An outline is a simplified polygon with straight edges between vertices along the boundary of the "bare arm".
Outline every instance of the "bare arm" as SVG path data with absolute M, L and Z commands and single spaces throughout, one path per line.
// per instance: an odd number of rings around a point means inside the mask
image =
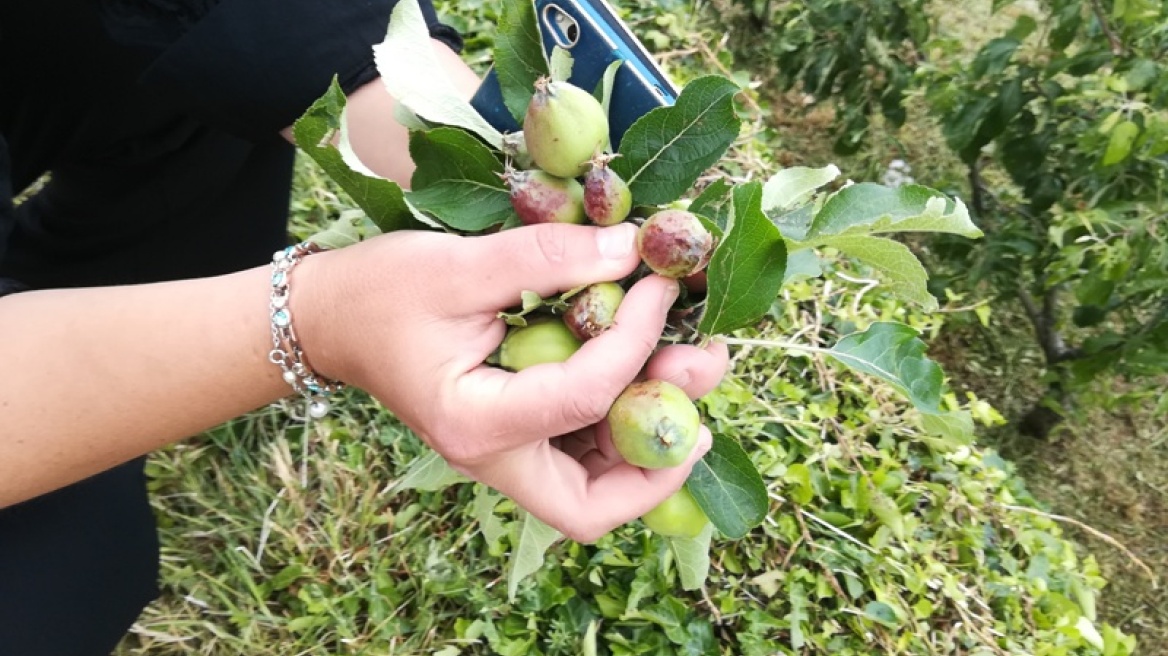
M 286 393 L 278 370 L 267 362 L 266 271 L 257 269 L 215 278 L 135 286 L 31 292 L 0 298 L 0 358 L 3 368 L 0 387 L 0 508 L 93 474 L 275 400 Z
M 267 269 L 261 268 L 226 276 L 162 284 L 24 293 L 0 299 L 0 418 L 0 507 L 55 489 L 194 434 L 289 394 L 277 368 L 268 362 Z M 354 145 L 366 165 L 406 184 L 414 167 L 408 156 L 408 132 L 392 119 L 394 102 L 378 78 L 353 93 L 348 102 Z M 445 72 L 470 97 L 479 79 L 448 47 L 436 40 L 432 43 Z

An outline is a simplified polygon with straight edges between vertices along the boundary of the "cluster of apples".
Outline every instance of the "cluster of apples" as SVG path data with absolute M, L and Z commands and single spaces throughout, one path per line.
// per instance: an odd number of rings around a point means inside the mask
M 607 165 L 614 156 L 608 152 L 609 126 L 605 110 L 592 94 L 567 82 L 539 79 L 522 125 L 526 146 L 534 167 L 518 171 L 508 164 L 503 175 L 509 187 L 511 203 L 524 225 L 553 222 L 612 226 L 627 220 L 639 221 L 636 245 L 645 267 L 660 275 L 681 280 L 705 269 L 714 250 L 714 238 L 694 213 L 675 208 L 638 208 L 641 215 L 634 220 L 632 197 L 628 184 Z M 614 447 L 629 464 L 650 469 L 674 467 L 685 461 L 696 445 L 701 422 L 698 410 L 682 389 L 663 380 L 644 380 L 630 384 L 613 403 L 607 418 Z M 544 312 L 526 320 L 526 325 L 510 328 L 498 351 L 498 363 L 513 372 L 541 364 L 565 361 L 586 342 L 612 327 L 628 281 L 599 281 L 570 296 L 566 310 Z M 675 537 L 696 537 L 710 521 L 684 487 L 641 519 L 654 532 Z

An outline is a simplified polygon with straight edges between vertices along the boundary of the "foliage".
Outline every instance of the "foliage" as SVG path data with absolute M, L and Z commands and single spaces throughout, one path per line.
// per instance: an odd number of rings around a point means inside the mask
M 1056 367 L 1057 382 L 1066 387 L 1084 383 L 1111 366 L 1127 377 L 1154 375 L 1168 369 L 1168 119 L 1168 69 L 1164 66 L 1168 37 L 1163 28 L 1168 5 L 1146 1 L 1120 2 L 1049 0 L 1036 15 L 1021 14 L 1007 33 L 988 41 L 968 63 L 942 55 L 927 70 L 929 104 L 942 123 L 947 143 L 969 167 L 974 210 L 984 218 L 990 236 L 983 248 L 970 249 L 967 244 L 947 244 L 940 256 L 969 262 L 967 285 L 987 280 L 1001 296 L 1018 296 L 1026 309 L 1049 365 Z M 995 172 L 1004 170 L 1013 186 L 987 182 Z M 937 43 L 942 53 L 954 54 L 959 44 Z
M 1017 299 L 1025 309 L 1049 368 L 1050 410 L 1061 414 L 1064 397 L 1109 370 L 1131 377 L 1151 376 L 1168 368 L 1168 212 L 1164 186 L 1168 178 L 1168 89 L 1164 72 L 1168 38 L 1163 28 L 1168 6 L 1156 0 L 1051 0 L 1029 3 L 994 0 L 993 13 L 1010 7 L 1017 20 L 971 52 L 967 34 L 945 34 L 929 24 L 926 11 L 951 12 L 951 3 L 899 0 L 858 3 L 845 0 L 816 0 L 800 3 L 736 2 L 722 20 L 747 35 L 734 49 L 748 64 L 764 68 L 773 59 L 784 86 L 798 85 L 811 103 L 832 102 L 836 108 L 837 152 L 853 152 L 863 146 L 871 115 L 879 108 L 891 130 L 902 126 L 911 97 L 924 96 L 929 116 L 940 124 L 945 144 L 968 169 L 970 206 L 989 238 L 978 243 L 942 237 L 928 241 L 927 264 L 937 274 L 929 288 L 938 298 L 988 289 L 998 299 Z
M 462 482 L 399 424 L 354 390 L 346 414 L 306 429 L 273 410 L 234 422 L 206 436 L 201 446 L 163 453 L 152 465 L 168 543 L 188 557 L 165 561 L 168 598 L 141 621 L 136 639 L 149 653 L 724 654 L 827 653 L 1130 654 L 1135 641 L 1095 617 L 1096 594 L 1103 584 L 1092 558 L 1080 559 L 1003 460 L 973 444 L 974 421 L 994 423 L 994 413 L 975 397 L 963 404 L 945 388 L 941 370 L 925 356 L 921 337 L 938 331 L 919 262 L 883 233 L 917 229 L 977 236 L 963 204 L 919 186 L 891 192 L 868 185 L 832 185 L 839 170 L 784 170 L 755 184 L 724 178 L 701 191 L 691 187 L 703 170 L 683 170 L 689 184 L 666 195 L 691 197 L 723 231 L 723 275 L 711 268 L 711 307 L 732 307 L 734 298 L 767 296 L 766 303 L 705 323 L 708 334 L 737 329 L 728 339 L 738 346 L 731 375 L 700 404 L 720 444 L 695 471 L 716 483 L 689 482 L 696 495 L 740 508 L 738 525 L 691 541 L 663 540 L 633 523 L 588 546 L 562 540 L 491 490 Z M 350 196 L 365 212 L 353 213 L 334 196 L 299 202 L 338 220 L 302 231 L 346 243 L 381 232 L 375 193 Z M 392 206 L 396 219 L 474 232 L 439 203 L 418 202 L 417 187 Z M 475 131 L 462 117 L 419 115 L 430 124 L 417 131 L 418 155 Z M 457 189 L 478 170 L 445 162 L 425 183 Z M 304 148 L 338 185 L 351 192 L 332 157 Z M 298 131 L 318 120 L 341 129 L 338 105 L 306 116 Z M 757 235 L 787 256 L 750 257 L 749 246 Z M 457 20 L 472 24 L 495 9 L 462 7 Z M 735 487 L 763 489 L 762 515 L 755 510 L 759 496 L 718 492 Z M 353 169 L 352 153 L 339 153 Z
M 873 114 L 879 114 L 894 128 L 905 124 L 904 98 L 919 58 L 917 47 L 928 39 L 929 26 L 923 9 L 927 0 L 817 0 L 810 2 L 786 2 L 767 0 L 721 0 L 727 10 L 718 13 L 739 38 L 734 48 L 752 62 L 768 61 L 767 77 L 784 89 L 797 88 L 807 95 L 809 102 L 831 101 L 838 111 L 834 149 L 837 154 L 852 154 L 863 146 Z

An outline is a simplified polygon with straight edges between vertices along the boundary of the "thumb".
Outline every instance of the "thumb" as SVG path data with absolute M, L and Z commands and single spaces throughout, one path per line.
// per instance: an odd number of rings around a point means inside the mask
M 516 304 L 524 290 L 534 291 L 544 297 L 584 285 L 623 278 L 635 270 L 640 261 L 635 244 L 637 228 L 630 222 L 604 228 L 592 226 L 557 224 L 540 224 L 510 229 L 491 235 L 466 239 L 460 246 L 459 266 L 482 276 L 481 283 L 458 306 L 473 311 L 496 311 Z

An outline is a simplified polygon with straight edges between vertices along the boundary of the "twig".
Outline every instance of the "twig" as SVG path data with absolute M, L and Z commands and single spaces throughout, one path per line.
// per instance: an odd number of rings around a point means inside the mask
M 758 346 L 768 348 L 776 348 L 802 351 L 827 355 L 837 355 L 829 349 L 802 344 L 793 343 L 781 340 L 767 340 L 747 338 L 738 338 L 726 336 L 720 338 L 726 345 L 744 346 Z
M 860 541 L 853 536 L 841 530 L 825 520 L 820 518 L 814 514 L 800 508 L 798 514 L 814 521 L 829 531 L 846 540 L 872 553 L 878 553 L 874 548 Z M 772 493 L 770 497 L 779 501 L 785 503 L 786 499 L 779 495 Z
M 1031 514 L 1053 520 L 1071 524 L 1085 531 L 1118 549 L 1145 572 L 1152 584 L 1153 590 L 1158 588 L 1158 578 L 1152 569 L 1139 558 L 1127 547 L 1113 537 L 1078 520 L 1067 516 L 1044 512 L 1036 509 L 1008 504 L 996 504 L 1004 509 Z
M 1098 0 L 1091 0 L 1091 6 L 1103 32 L 1107 38 L 1110 44 L 1112 53 L 1117 56 L 1124 54 L 1125 49 L 1122 42 L 1109 23 L 1106 17 L 1106 13 Z

